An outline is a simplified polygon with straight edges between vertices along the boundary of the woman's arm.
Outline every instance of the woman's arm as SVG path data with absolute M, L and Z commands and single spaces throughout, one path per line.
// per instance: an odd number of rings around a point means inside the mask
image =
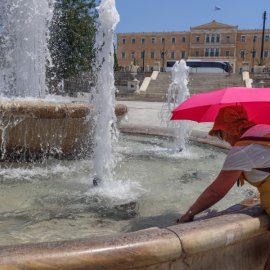
M 182 223 L 192 221 L 195 215 L 207 209 L 223 198 L 231 188 L 236 182 L 242 172 L 239 170 L 228 171 L 224 171 L 222 170 L 217 177 L 205 190 L 198 198 L 195 202 L 189 209 L 181 218 L 177 220 L 177 223 Z

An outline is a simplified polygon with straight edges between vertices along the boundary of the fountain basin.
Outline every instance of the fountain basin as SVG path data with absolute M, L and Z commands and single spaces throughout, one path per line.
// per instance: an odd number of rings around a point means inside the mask
M 147 195 L 138 199 L 139 209 L 138 216 L 123 216 L 109 208 L 114 203 L 103 204 L 105 187 L 96 195 L 97 189 L 88 185 L 91 173 L 84 170 L 90 166 L 87 161 L 87 167 L 80 167 L 80 161 L 76 161 L 73 174 L 66 166 L 60 172 L 61 166 L 57 166 L 57 173 L 51 181 L 49 175 L 53 167 L 49 166 L 42 180 L 40 168 L 36 176 L 30 171 L 30 178 L 17 177 L 2 179 L 1 220 L 2 227 L 1 232 L 9 234 L 1 236 L 0 259 L 0 269 L 75 269 L 115 269 L 168 270 L 175 269 L 179 270 L 198 269 L 198 265 L 205 270 L 219 269 L 220 264 L 226 269 L 260 269 L 267 255 L 269 219 L 258 205 L 258 200 L 239 204 L 217 217 L 210 219 L 199 219 L 193 223 L 179 225 L 175 225 L 175 221 L 178 216 L 190 203 L 192 181 L 198 190 L 206 177 L 194 174 L 199 167 L 195 160 L 189 161 L 184 158 L 171 159 L 167 162 L 170 166 L 168 171 L 161 176 L 161 180 L 157 180 L 157 176 L 165 170 L 157 170 L 161 163 L 166 163 L 163 158 L 165 150 L 159 139 L 143 137 L 141 143 L 137 144 L 138 138 L 133 136 L 128 145 L 124 144 L 119 147 L 124 154 L 124 161 L 125 165 L 132 157 L 128 149 L 132 149 L 135 162 L 140 166 L 134 169 L 134 162 L 127 167 L 126 171 L 144 184 L 144 188 L 150 191 Z M 131 221 L 130 227 L 132 232 L 124 233 L 117 233 L 105 228 L 107 222 L 112 229 L 122 223 L 126 229 L 126 220 Z M 200 157 L 201 163 L 212 162 L 213 167 L 217 157 L 209 153 L 207 149 L 202 149 L 204 157 Z M 20 228 L 18 233 L 24 243 L 28 242 L 33 244 L 12 244 L 17 235 L 12 232 L 12 227 Z M 143 178 L 143 170 L 142 164 L 146 164 L 146 171 L 151 171 L 154 175 Z M 94 227 L 100 228 L 100 232 L 89 236 Z M 156 168 L 151 165 L 153 158 L 160 162 Z M 38 208 L 45 210 L 45 217 L 37 213 Z M 184 164 L 185 171 L 181 177 L 180 162 Z M 61 239 L 61 233 L 67 240 L 51 242 L 55 239 Z M 133 194 L 133 188 L 127 192 L 129 200 Z M 120 192 L 119 188 L 129 181 L 123 181 L 117 190 L 117 196 Z M 97 220 L 92 223 L 90 220 L 93 215 L 97 215 Z M 2 167 L 3 176 L 8 174 L 8 170 Z M 88 177 L 82 177 L 78 172 L 84 172 Z M 119 169 L 124 177 L 123 164 Z M 34 192 L 38 193 L 36 199 L 31 197 Z M 15 200 L 19 201 L 19 208 L 15 207 Z M 192 171 L 188 168 L 186 164 L 191 164 Z M 240 254 L 246 254 L 247 258 L 243 258 Z M 61 232 L 55 232 L 58 226 Z M 199 154 L 198 149 L 192 153 Z M 16 218 L 20 223 L 15 225 Z M 145 143 L 146 138 L 151 145 Z M 26 169 L 20 171 L 21 176 Z M 53 165 L 57 162 L 51 159 Z M 109 192 L 114 187 L 110 185 Z M 83 227 L 81 231 L 76 226 Z M 168 202 L 174 203 L 169 207 Z M 49 238 L 44 238 L 47 233 Z M 177 211 L 173 211 L 175 205 Z M 153 184 L 149 184 L 154 179 Z
M 88 115 L 93 106 L 87 103 L 79 102 L 61 102 L 39 101 L 11 100 L 13 101 L 5 101 L 0 103 L 0 113 L 1 119 L 0 121 L 1 153 L 3 160 L 31 159 L 52 155 L 50 156 L 65 158 L 73 158 L 88 155 L 91 149 L 91 126 L 92 128 L 91 120 Z M 119 123 L 127 112 L 127 106 L 118 103 L 115 108 L 115 112 Z
M 169 270 L 173 269 L 184 270 L 206 270 L 226 269 L 237 270 L 262 269 L 268 253 L 268 230 L 270 223 L 269 218 L 258 205 L 258 201 L 243 202 L 227 210 L 225 215 L 214 217 L 204 220 L 200 220 L 190 223 L 163 228 L 152 228 L 130 233 L 79 240 L 0 247 L 0 269 L 45 269 L 56 270 L 65 269 L 74 270 L 80 269 L 127 270 L 131 269 L 152 270 Z

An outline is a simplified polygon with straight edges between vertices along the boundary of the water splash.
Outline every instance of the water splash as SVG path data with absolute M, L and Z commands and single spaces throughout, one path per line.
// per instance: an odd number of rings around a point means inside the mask
M 188 86 L 187 88 L 188 82 L 189 69 L 187 66 L 185 60 L 181 59 L 175 63 L 172 69 L 172 81 L 168 89 L 166 102 L 163 105 L 160 112 L 161 124 L 165 124 L 169 127 L 174 127 L 174 132 L 175 138 L 174 151 L 179 151 L 186 150 L 186 140 L 190 132 L 189 121 L 170 121 L 171 116 L 171 112 L 172 112 L 174 108 L 184 101 L 190 96 Z
M 115 0 L 102 0 L 98 8 L 99 14 L 99 22 L 98 31 L 96 37 L 96 46 L 97 54 L 95 71 L 97 75 L 95 89 L 93 89 L 93 100 L 90 101 L 94 104 L 94 111 L 93 109 L 95 124 L 95 136 L 94 159 L 94 166 L 96 177 L 96 179 L 100 179 L 110 181 L 113 179 L 113 172 L 116 162 L 113 151 L 113 143 L 118 140 L 118 132 L 116 126 L 116 118 L 114 110 L 115 106 L 115 93 L 116 89 L 114 85 L 114 73 L 113 69 L 114 65 L 114 51 L 113 44 L 114 34 L 116 26 L 119 21 L 119 15 L 115 6 Z
M 1 152 L 0 160 L 4 160 L 5 159 L 6 151 L 6 145 L 8 140 L 9 130 L 16 126 L 20 123 L 26 118 L 23 116 L 10 115 L 10 114 L 3 111 L 4 112 L 0 112 L 0 127 L 1 135 L 0 154 Z
M 0 0 L 0 7 L 1 12 L 0 21 L 0 95 L 10 97 L 35 97 L 44 98 L 47 90 L 46 83 L 46 62 L 50 60 L 47 44 L 49 33 L 48 28 L 53 12 L 54 0 Z

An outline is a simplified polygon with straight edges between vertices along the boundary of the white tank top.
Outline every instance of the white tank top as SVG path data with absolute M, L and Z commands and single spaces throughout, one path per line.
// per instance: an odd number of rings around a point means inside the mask
M 270 147 L 263 145 L 255 144 L 251 144 L 246 146 L 236 146 L 232 147 L 227 156 L 223 165 L 222 170 L 240 170 L 244 171 L 248 181 L 252 182 L 256 182 L 261 181 L 269 175 L 269 173 L 256 170 L 253 168 L 259 168 L 270 167 Z M 242 137 L 253 136 L 261 137 L 270 132 L 270 125 L 257 125 L 252 127 L 243 134 Z

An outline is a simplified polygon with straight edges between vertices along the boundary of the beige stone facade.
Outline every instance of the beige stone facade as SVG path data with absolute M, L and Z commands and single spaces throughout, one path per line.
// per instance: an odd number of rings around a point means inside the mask
M 166 69 L 167 66 L 180 59 L 195 59 L 211 61 L 228 61 L 233 67 L 233 72 L 240 72 L 243 70 L 247 70 L 251 71 L 259 65 L 265 66 L 264 71 L 270 68 L 270 29 L 266 29 L 263 36 L 263 29 L 244 30 L 240 30 L 237 26 L 233 26 L 213 21 L 210 23 L 190 28 L 190 31 L 176 32 L 153 32 L 131 33 L 117 33 L 117 51 L 118 65 L 127 69 L 133 61 L 138 66 L 146 71 L 155 69 L 158 67 Z

